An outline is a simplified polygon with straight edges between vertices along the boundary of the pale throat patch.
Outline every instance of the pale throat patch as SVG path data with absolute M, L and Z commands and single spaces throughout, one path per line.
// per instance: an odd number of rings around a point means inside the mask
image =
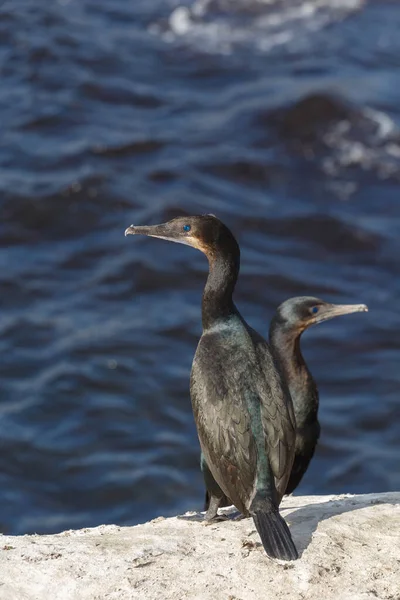
M 154 237 L 161 239 L 190 246 L 195 248 L 206 254 L 209 252 L 209 248 L 204 244 L 196 238 L 192 236 L 187 236 L 183 238 L 177 238 L 165 236 L 157 235 L 153 235 L 149 236 Z

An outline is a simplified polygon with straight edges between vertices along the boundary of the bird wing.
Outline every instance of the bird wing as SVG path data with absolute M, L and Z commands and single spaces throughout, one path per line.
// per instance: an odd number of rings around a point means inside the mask
M 228 331 L 225 337 L 223 333 L 208 333 L 203 335 L 199 343 L 193 363 L 191 378 L 191 395 L 194 414 L 201 446 L 208 465 L 215 479 L 225 493 L 240 511 L 246 514 L 254 488 L 256 477 L 257 454 L 255 441 L 251 431 L 250 419 L 243 395 L 243 390 L 248 385 L 249 371 L 248 366 L 240 350 L 240 344 L 231 339 Z
M 285 492 L 294 459 L 296 432 L 295 418 L 291 399 L 289 391 L 275 364 L 267 343 L 257 332 L 250 330 L 250 334 L 254 342 L 262 377 L 256 378 L 256 382 L 260 382 L 257 389 L 261 402 L 261 417 L 265 440 L 265 446 L 270 465 L 275 478 L 275 484 L 280 501 Z

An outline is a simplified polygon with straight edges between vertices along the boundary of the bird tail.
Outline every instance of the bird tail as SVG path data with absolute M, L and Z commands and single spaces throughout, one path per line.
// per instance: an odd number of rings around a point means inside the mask
M 298 559 L 298 553 L 291 536 L 288 526 L 279 513 L 279 510 L 271 505 L 266 501 L 253 502 L 250 511 L 265 550 L 269 557 L 289 561 Z

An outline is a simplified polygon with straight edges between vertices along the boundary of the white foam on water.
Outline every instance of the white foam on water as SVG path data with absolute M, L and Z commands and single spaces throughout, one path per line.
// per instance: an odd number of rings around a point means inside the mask
M 277 46 L 283 46 L 303 39 L 312 32 L 318 31 L 331 23 L 339 21 L 362 8 L 366 0 L 194 0 L 178 5 L 172 11 L 165 26 L 155 23 L 150 27 L 151 31 L 160 35 L 168 42 L 182 40 L 204 52 L 221 53 L 232 52 L 235 46 L 243 44 L 251 44 L 265 53 Z
M 340 175 L 344 169 L 354 167 L 360 168 L 364 171 L 374 171 L 380 179 L 386 179 L 394 177 L 400 180 L 400 133 L 396 125 L 388 115 L 380 111 L 369 108 L 364 108 L 358 118 L 340 121 L 329 128 L 323 137 L 324 142 L 333 152 L 323 160 L 322 166 L 326 174 L 335 177 Z

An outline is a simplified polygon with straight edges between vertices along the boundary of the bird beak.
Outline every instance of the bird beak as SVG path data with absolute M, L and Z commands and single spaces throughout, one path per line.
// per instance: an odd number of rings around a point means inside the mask
M 192 242 L 193 238 L 183 233 L 178 232 L 167 223 L 149 226 L 138 226 L 130 225 L 125 231 L 125 236 L 130 235 L 144 235 L 184 244 L 192 246 L 194 245 Z
M 203 252 L 207 255 L 208 249 L 193 233 L 185 232 L 181 226 L 177 225 L 176 220 L 173 220 L 166 223 L 150 226 L 136 226 L 132 225 L 125 230 L 125 236 L 130 235 L 145 235 L 187 245 L 195 248 Z
M 320 313 L 315 316 L 315 323 L 319 323 L 332 318 L 343 315 L 358 312 L 368 312 L 368 308 L 365 304 L 345 305 L 339 305 L 331 304 L 325 308 L 321 309 Z
M 125 231 L 125 236 L 130 235 L 145 235 L 149 236 L 158 237 L 157 234 L 162 233 L 161 229 L 163 225 L 145 226 L 138 226 L 130 225 Z

